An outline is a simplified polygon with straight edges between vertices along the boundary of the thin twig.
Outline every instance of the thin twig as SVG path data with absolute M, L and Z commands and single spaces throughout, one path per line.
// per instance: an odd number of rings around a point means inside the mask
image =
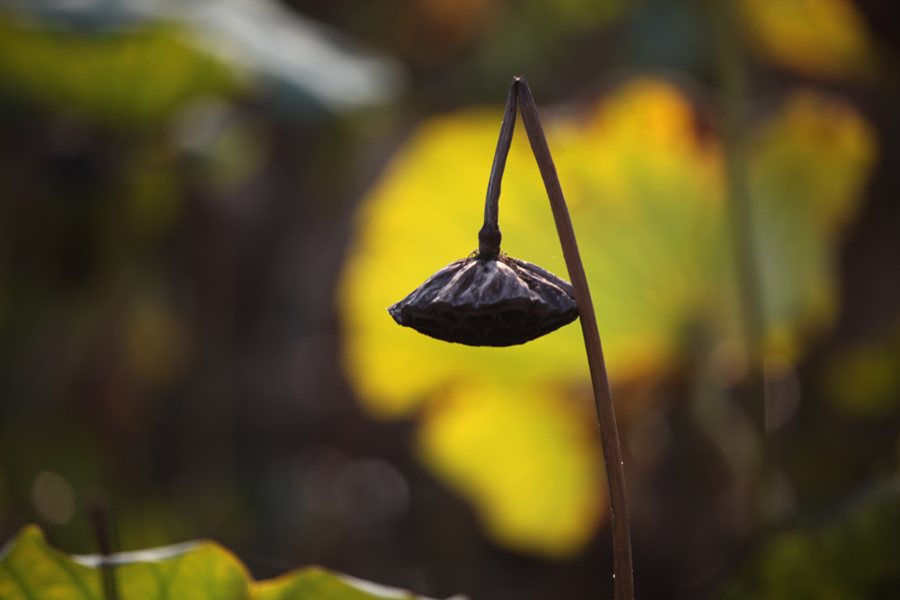
M 486 258 L 494 257 L 500 252 L 501 234 L 498 223 L 499 213 L 499 200 L 502 178 L 515 127 L 517 104 L 517 89 L 515 80 L 511 83 L 505 113 L 502 121 L 500 134 L 489 181 L 485 206 L 484 224 L 479 233 L 479 255 Z
M 611 499 L 611 522 L 613 531 L 615 596 L 617 600 L 634 600 L 630 528 L 623 464 L 615 416 L 597 323 L 585 273 L 578 248 L 574 231 L 556 171 L 540 121 L 539 114 L 525 78 L 515 78 L 514 83 L 518 87 L 519 105 L 527 133 L 548 194 L 570 279 L 573 287 L 584 337 L 597 410 Z
M 95 498 L 90 507 L 90 517 L 99 549 L 102 558 L 100 568 L 104 594 L 104 600 L 118 600 L 119 598 L 114 566 L 109 559 L 113 552 L 113 537 L 111 529 L 111 522 L 108 505 L 105 499 Z

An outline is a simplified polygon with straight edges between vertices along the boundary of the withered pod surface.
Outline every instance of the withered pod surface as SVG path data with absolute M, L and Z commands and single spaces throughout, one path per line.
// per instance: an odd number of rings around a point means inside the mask
M 396 322 L 437 339 L 476 346 L 506 346 L 522 344 L 555 330 L 575 320 L 578 313 L 571 284 L 534 264 L 501 255 L 486 258 L 477 256 L 453 262 L 437 272 L 405 298 L 387 309 Z

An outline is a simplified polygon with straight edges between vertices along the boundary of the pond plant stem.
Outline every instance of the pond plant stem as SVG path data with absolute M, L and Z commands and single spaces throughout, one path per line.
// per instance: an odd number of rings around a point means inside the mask
M 113 552 L 113 536 L 111 526 L 111 519 L 108 504 L 105 499 L 97 498 L 91 504 L 89 511 L 90 519 L 101 556 L 100 569 L 104 600 L 119 600 L 118 589 L 115 572 L 115 567 L 111 560 Z
M 575 298 L 583 332 L 597 411 L 606 470 L 610 490 L 611 524 L 613 535 L 615 594 L 616 600 L 634 600 L 634 594 L 630 526 L 623 464 L 615 416 L 596 318 L 586 277 L 569 213 L 532 94 L 525 78 L 515 77 L 512 85 L 517 89 L 518 103 L 528 137 L 547 191 Z M 514 100 L 510 100 L 514 115 L 515 111 Z M 503 142 L 502 132 L 498 152 Z M 495 157 L 494 170 L 499 162 Z M 504 155 L 500 169 L 505 162 Z M 511 111 L 508 103 L 507 114 Z

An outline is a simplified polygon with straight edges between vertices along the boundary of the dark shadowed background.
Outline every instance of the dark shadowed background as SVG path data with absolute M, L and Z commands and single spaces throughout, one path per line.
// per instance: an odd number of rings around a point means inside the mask
M 0 0 L 0 542 L 33 521 L 64 551 L 96 552 L 86 509 L 99 498 L 111 505 L 119 547 L 126 551 L 208 536 L 231 548 L 260 579 L 310 563 L 437 598 L 463 592 L 475 600 L 612 598 L 612 553 L 606 488 L 583 348 L 577 324 L 518 349 L 473 349 L 431 340 L 394 324 L 385 310 L 441 267 L 472 252 L 510 77 L 526 75 L 540 109 L 584 254 L 612 379 L 629 485 L 638 598 L 900 598 L 900 203 L 900 7 L 875 0 L 361 0 L 30 1 Z M 520 127 L 509 160 L 500 209 L 505 251 L 567 276 L 540 179 Z

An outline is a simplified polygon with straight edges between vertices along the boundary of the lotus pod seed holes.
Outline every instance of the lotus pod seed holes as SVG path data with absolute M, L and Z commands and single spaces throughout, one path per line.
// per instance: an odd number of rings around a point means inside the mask
M 404 299 L 389 308 L 389 312 L 398 323 L 440 340 L 476 346 L 506 346 L 522 344 L 555 330 L 575 320 L 578 314 L 571 286 L 565 281 L 531 263 L 500 255 L 493 259 L 471 258 L 457 261 L 440 270 Z

